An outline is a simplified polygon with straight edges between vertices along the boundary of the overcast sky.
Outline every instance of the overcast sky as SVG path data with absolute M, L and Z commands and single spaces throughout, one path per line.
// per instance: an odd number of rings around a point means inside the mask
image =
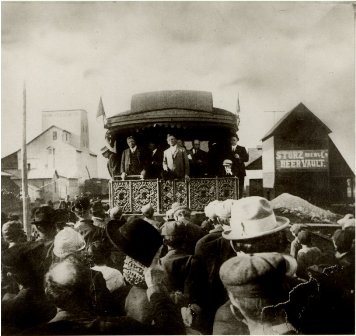
M 289 111 L 301 101 L 333 131 L 332 137 L 349 164 L 354 167 L 355 92 L 354 79 L 354 15 L 351 3 L 305 2 L 143 2 L 46 2 L 20 3 L 2 2 L 2 157 L 18 149 L 21 145 L 22 87 L 26 80 L 28 105 L 28 141 L 41 132 L 41 110 L 84 109 L 88 112 L 91 148 L 96 153 L 104 143 L 102 123 L 95 118 L 100 96 L 102 96 L 106 114 L 110 116 L 129 109 L 132 94 L 145 91 L 184 89 L 204 90 L 213 92 L 214 106 L 234 111 L 239 92 L 241 109 L 240 144 L 254 148 L 263 136 L 284 113 L 265 113 L 264 111 Z

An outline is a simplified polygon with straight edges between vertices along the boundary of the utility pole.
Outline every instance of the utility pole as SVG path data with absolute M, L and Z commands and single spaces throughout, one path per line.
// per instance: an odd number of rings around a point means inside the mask
M 31 231 L 31 227 L 29 221 L 28 195 L 28 191 L 27 170 L 27 159 L 26 136 L 26 86 L 24 83 L 23 94 L 23 115 L 22 124 L 23 130 L 22 128 L 23 133 L 22 140 L 22 190 L 23 212 L 23 223 L 24 229 L 27 235 L 28 239 L 30 239 Z

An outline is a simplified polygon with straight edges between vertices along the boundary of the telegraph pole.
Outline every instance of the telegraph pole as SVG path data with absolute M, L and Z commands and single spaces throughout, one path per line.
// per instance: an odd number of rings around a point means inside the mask
M 24 83 L 23 94 L 23 106 L 22 133 L 22 190 L 23 214 L 23 223 L 24 229 L 27 235 L 28 239 L 30 239 L 31 231 L 31 227 L 29 221 L 28 195 L 27 167 L 27 159 L 26 136 L 26 86 Z

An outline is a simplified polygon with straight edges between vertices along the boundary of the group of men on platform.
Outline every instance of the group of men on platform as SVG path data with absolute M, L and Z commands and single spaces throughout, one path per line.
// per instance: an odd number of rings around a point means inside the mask
M 224 148 L 223 153 L 217 153 L 213 143 L 208 153 L 200 148 L 200 141 L 196 139 L 192 141 L 192 149 L 188 150 L 182 145 L 177 142 L 179 141 L 173 134 L 167 134 L 167 141 L 169 148 L 163 151 L 157 147 L 156 143 L 150 142 L 147 150 L 138 147 L 134 137 L 130 135 L 127 139 L 128 148 L 123 151 L 120 160 L 118 156 L 107 147 L 102 148 L 102 155 L 109 160 L 107 164 L 111 177 L 119 176 L 123 179 L 130 175 L 138 175 L 143 179 L 154 179 L 158 178 L 169 179 L 189 179 L 189 177 L 193 177 L 197 178 L 201 177 L 230 176 L 239 178 L 239 195 L 243 194 L 244 178 L 246 176 L 245 167 L 245 163 L 249 158 L 246 148 L 238 145 L 239 139 L 237 135 L 232 135 L 230 139 L 230 147 Z M 211 169 L 213 166 L 218 169 Z

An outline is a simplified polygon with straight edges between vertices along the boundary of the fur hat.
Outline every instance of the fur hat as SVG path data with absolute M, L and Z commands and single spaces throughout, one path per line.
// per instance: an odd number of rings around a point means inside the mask
M 271 204 L 267 199 L 256 196 L 242 198 L 234 203 L 231 209 L 231 217 L 230 224 L 231 230 L 223 232 L 223 238 L 230 240 L 245 240 L 269 235 L 284 229 L 289 226 L 289 219 L 285 218 L 286 217 L 275 216 Z
M 232 258 L 223 263 L 220 269 L 220 278 L 227 290 L 240 297 L 258 297 L 256 296 L 270 297 L 279 292 L 280 292 L 282 285 L 285 281 L 287 275 L 294 274 L 297 268 L 297 263 L 295 259 L 288 255 L 283 255 L 279 253 L 263 253 L 247 254 L 241 253 L 237 256 Z
M 107 224 L 106 231 L 108 237 L 113 245 L 132 258 L 138 261 L 148 268 L 152 262 L 153 258 L 162 244 L 163 242 L 161 235 L 153 226 L 141 218 L 131 217 L 127 222 L 119 228 L 111 221 Z
M 54 239 L 54 245 L 53 252 L 56 256 L 60 258 L 64 258 L 73 253 L 83 250 L 86 246 L 85 240 L 78 232 L 73 229 L 69 227 L 65 227 L 59 232 L 57 234 Z

